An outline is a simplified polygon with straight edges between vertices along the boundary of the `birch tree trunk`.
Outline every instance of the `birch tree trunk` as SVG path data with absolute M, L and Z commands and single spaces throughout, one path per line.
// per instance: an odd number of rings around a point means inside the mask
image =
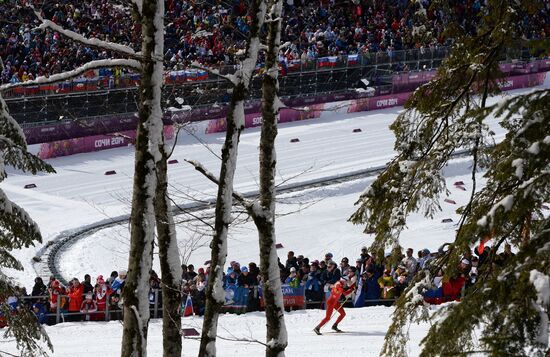
M 243 62 L 240 70 L 236 72 L 232 79 L 234 86 L 227 118 L 227 128 L 225 141 L 222 151 L 222 160 L 220 172 L 216 205 L 214 233 L 211 245 L 211 271 L 206 293 L 206 307 L 201 337 L 201 343 L 199 353 L 199 357 L 216 356 L 216 340 L 219 312 L 225 301 L 225 292 L 223 288 L 223 270 L 226 262 L 227 250 L 227 236 L 229 225 L 231 221 L 231 211 L 233 203 L 233 182 L 237 161 L 239 139 L 245 124 L 244 101 L 248 95 L 250 81 L 255 69 L 260 45 L 259 32 L 264 22 L 266 7 L 264 0 L 253 0 L 251 10 L 252 20 L 246 53 L 246 58 Z
M 148 298 L 149 284 L 149 274 L 152 264 L 155 218 L 154 202 L 157 187 L 156 164 L 162 157 L 159 148 L 163 127 L 160 101 L 163 76 L 163 30 L 164 0 L 144 0 L 139 3 L 142 25 L 142 69 L 140 87 L 139 117 L 136 140 L 135 166 L 130 229 L 131 237 L 127 279 L 122 294 L 124 301 L 124 321 L 121 357 L 139 357 L 147 355 L 147 334 L 150 315 Z
M 155 201 L 155 207 L 160 266 L 161 268 L 163 323 L 163 355 L 166 357 L 177 356 L 181 356 L 182 346 L 182 342 L 180 333 L 181 327 L 181 320 L 180 307 L 182 299 L 181 288 L 181 263 L 171 205 L 168 193 L 167 164 L 168 155 L 163 142 L 159 148 L 162 154 L 161 160 L 156 164 L 157 176 L 158 180 Z
M 267 322 L 266 353 L 267 357 L 284 356 L 284 351 L 287 345 L 287 333 L 284 318 L 284 309 L 279 268 L 276 249 L 275 220 L 275 188 L 276 160 L 275 141 L 277 134 L 277 123 L 279 115 L 280 101 L 278 97 L 278 65 L 277 60 L 280 44 L 281 22 L 282 0 L 273 0 L 270 4 L 270 12 L 268 28 L 266 63 L 266 72 L 262 80 L 262 125 L 260 143 L 260 197 L 261 213 L 253 216 L 259 235 L 260 257 L 260 271 L 263 282 L 262 292 L 264 301 Z

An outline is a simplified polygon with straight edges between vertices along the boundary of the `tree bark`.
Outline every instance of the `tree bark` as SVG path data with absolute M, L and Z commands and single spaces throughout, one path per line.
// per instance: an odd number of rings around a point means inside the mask
M 227 118 L 227 126 L 225 142 L 222 151 L 222 160 L 219 178 L 215 215 L 214 235 L 211 244 L 211 271 L 206 293 L 206 308 L 203 323 L 199 353 L 199 357 L 216 356 L 216 341 L 219 312 L 225 301 L 225 292 L 223 288 L 223 270 L 226 262 L 227 250 L 227 236 L 229 225 L 231 221 L 231 211 L 233 203 L 233 181 L 236 168 L 240 135 L 244 127 L 245 122 L 244 101 L 248 95 L 249 84 L 254 71 L 257 60 L 259 48 L 259 31 L 264 21 L 266 10 L 266 5 L 263 0 L 254 0 L 252 4 L 251 13 L 254 14 L 247 45 L 246 58 L 242 63 L 242 67 L 235 75 L 233 91 Z
M 267 357 L 283 356 L 287 343 L 287 333 L 284 318 L 284 309 L 279 268 L 276 249 L 275 220 L 275 189 L 276 160 L 275 141 L 277 134 L 277 123 L 279 115 L 280 101 L 278 97 L 278 64 L 277 60 L 280 44 L 281 22 L 282 0 L 274 0 L 270 4 L 270 21 L 268 27 L 266 66 L 267 71 L 262 80 L 262 125 L 260 143 L 260 200 L 261 212 L 252 216 L 259 232 L 260 258 L 260 271 L 263 282 L 262 290 L 267 321 L 266 352 Z
M 131 237 L 127 279 L 122 294 L 124 301 L 124 320 L 121 357 L 139 357 L 147 355 L 147 334 L 150 315 L 148 298 L 149 286 L 149 275 L 152 265 L 155 219 L 154 200 L 157 188 L 156 165 L 162 156 L 158 149 L 163 128 L 161 108 L 160 104 L 163 73 L 163 30 L 164 1 L 154 0 L 143 0 L 141 10 L 142 32 L 142 69 L 140 87 L 139 117 L 136 141 L 135 166 L 130 229 Z
M 182 301 L 181 286 L 181 279 L 182 271 L 175 227 L 170 200 L 168 194 L 167 163 L 168 156 L 164 147 L 164 142 L 159 149 L 162 153 L 162 159 L 158 161 L 156 167 L 158 180 L 155 201 L 155 208 L 159 253 L 159 257 L 161 270 L 163 322 L 163 357 L 181 356 L 182 351 L 180 306 Z

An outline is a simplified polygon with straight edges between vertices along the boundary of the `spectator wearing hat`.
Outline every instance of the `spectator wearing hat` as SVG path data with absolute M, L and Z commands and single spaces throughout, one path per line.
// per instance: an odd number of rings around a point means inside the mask
M 300 280 L 297 275 L 297 270 L 295 267 L 291 267 L 290 270 L 290 275 L 285 279 L 284 284 L 286 284 L 294 288 L 296 288 L 300 286 Z
M 321 282 L 326 300 L 330 296 L 330 292 L 334 284 L 339 281 L 341 277 L 341 273 L 337 266 L 336 262 L 332 261 L 328 262 L 326 269 L 321 276 Z
M 395 285 L 394 280 L 391 275 L 391 270 L 388 268 L 386 268 L 382 276 L 378 279 L 378 283 L 381 291 L 379 292 L 381 293 L 380 298 L 384 300 L 393 300 L 395 297 Z M 389 306 L 394 302 L 392 301 L 383 302 L 384 305 Z
M 93 294 L 90 292 L 85 295 L 85 297 L 84 301 L 82 301 L 80 308 L 80 312 L 85 315 L 84 316 L 84 321 L 88 321 L 92 320 L 92 314 L 96 312 L 97 310 L 97 305 L 95 301 L 93 299 Z
M 249 269 L 245 266 L 244 265 L 241 269 L 241 273 L 238 278 L 237 281 L 237 286 L 247 288 L 251 288 L 254 286 L 258 285 L 256 280 L 254 276 L 250 274 Z
M 224 285 L 224 289 L 228 289 L 230 287 L 236 286 L 237 284 L 237 276 L 233 268 L 228 268 L 226 274 L 223 279 Z
M 418 265 L 420 269 L 426 269 L 428 266 L 429 261 L 432 260 L 431 254 L 429 250 L 429 249 L 426 248 L 421 251 L 421 257 L 418 262 Z
M 95 299 L 97 306 L 97 311 L 105 311 L 107 302 L 109 295 L 111 295 L 112 291 L 111 289 L 105 282 L 102 275 L 99 275 L 96 280 L 96 284 L 94 290 Z M 98 313 L 93 316 L 94 321 L 104 320 L 105 316 L 103 313 Z
M 332 262 L 333 254 L 329 252 L 330 253 L 326 253 L 325 256 L 324 260 L 326 265 L 328 266 L 328 264 L 331 260 Z
M 50 282 L 50 286 L 48 289 L 49 294 L 50 310 L 52 312 L 56 312 L 59 303 L 60 309 L 63 309 L 65 303 L 64 298 L 59 297 L 65 293 L 65 289 L 61 283 L 55 278 Z
M 124 287 L 125 281 L 127 274 L 126 270 L 122 270 L 118 272 L 117 276 L 113 282 L 111 284 L 111 289 L 115 292 L 121 295 L 122 289 Z
M 403 264 L 399 264 L 397 268 L 394 272 L 393 275 L 395 289 L 395 296 L 396 298 L 400 296 L 407 286 L 409 282 L 410 281 L 408 280 L 413 278 L 408 273 L 407 267 Z
M 347 277 L 347 284 L 348 288 L 350 288 L 354 290 L 351 294 L 350 297 L 353 301 L 355 297 L 355 288 L 356 290 L 357 285 L 358 273 L 356 268 L 351 266 L 350 265 L 348 269 L 346 275 L 341 275 Z
M 43 303 L 39 302 L 37 302 L 32 305 L 32 310 L 37 319 L 40 325 L 41 324 L 45 324 L 47 321 L 48 317 L 46 308 Z

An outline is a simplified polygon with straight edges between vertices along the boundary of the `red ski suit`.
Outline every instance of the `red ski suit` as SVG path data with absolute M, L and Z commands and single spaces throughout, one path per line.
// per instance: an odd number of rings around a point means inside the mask
M 339 299 L 341 295 L 347 296 L 353 292 L 353 286 L 344 291 L 344 289 L 341 282 L 336 282 L 331 290 L 331 294 L 329 298 L 326 302 L 327 309 L 326 310 L 326 315 L 324 319 L 320 323 L 318 326 L 320 328 L 329 321 L 332 315 L 334 309 L 339 312 L 339 316 L 334 324 L 338 324 L 346 315 L 346 314 L 342 306 L 339 305 Z

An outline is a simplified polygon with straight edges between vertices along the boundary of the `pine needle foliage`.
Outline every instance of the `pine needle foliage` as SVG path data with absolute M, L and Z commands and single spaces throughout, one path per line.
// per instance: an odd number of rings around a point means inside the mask
M 420 212 L 429 219 L 441 209 L 439 202 L 447 190 L 441 171 L 457 152 L 468 152 L 472 157 L 472 194 L 468 203 L 457 211 L 461 215 L 454 241 L 449 243 L 445 252 L 431 266 L 430 270 L 419 273 L 398 301 L 382 352 L 384 356 L 407 356 L 408 326 L 414 322 L 429 321 L 432 325 L 422 344 L 422 356 L 463 355 L 478 352 L 493 356 L 541 356 L 550 354 L 548 339 L 550 264 L 549 254 L 550 221 L 541 208 L 550 201 L 550 90 L 542 89 L 508 98 L 490 106 L 487 100 L 500 93 L 500 86 L 505 80 L 499 66 L 506 54 L 532 45 L 536 51 L 547 53 L 550 49 L 549 41 L 525 42 L 522 23 L 544 5 L 542 1 L 529 0 L 511 1 L 488 0 L 480 12 L 475 30 L 451 22 L 446 33 L 454 39 L 451 53 L 439 69 L 435 79 L 417 89 L 391 127 L 396 137 L 395 149 L 398 154 L 357 201 L 357 211 L 349 218 L 352 223 L 365 225 L 365 232 L 375 232 L 375 240 L 370 249 L 381 256 L 387 248 L 400 252 L 399 237 L 410 213 Z M 431 277 L 444 265 L 447 277 L 456 276 L 458 262 L 463 254 L 489 235 L 495 242 L 488 259 L 479 272 L 478 280 L 460 302 L 448 304 L 434 315 L 422 299 L 422 293 L 431 288 Z M 502 264 L 496 264 L 497 251 L 504 242 L 510 243 L 519 254 Z M 486 120 L 496 117 L 508 135 L 496 145 Z M 485 186 L 478 191 L 476 175 L 480 171 L 484 171 Z M 431 5 L 449 9 L 447 1 L 438 1 Z
M 20 294 L 13 281 L 1 272 L 2 268 L 23 270 L 23 266 L 10 252 L 17 249 L 27 248 L 42 240 L 39 228 L 25 210 L 10 200 L 4 192 L 0 189 L 0 311 L 6 320 L 8 326 L 3 331 L 3 338 L 14 338 L 21 356 L 48 356 L 43 348 L 44 344 L 53 351 L 51 343 L 45 331 L 39 324 L 33 313 L 25 307 L 12 311 L 5 299 L 9 296 L 16 296 Z M 10 115 L 6 103 L 0 95 L 0 182 L 7 178 L 6 165 L 22 171 L 34 174 L 41 172 L 53 173 L 55 169 L 28 151 L 24 135 L 19 125 Z

